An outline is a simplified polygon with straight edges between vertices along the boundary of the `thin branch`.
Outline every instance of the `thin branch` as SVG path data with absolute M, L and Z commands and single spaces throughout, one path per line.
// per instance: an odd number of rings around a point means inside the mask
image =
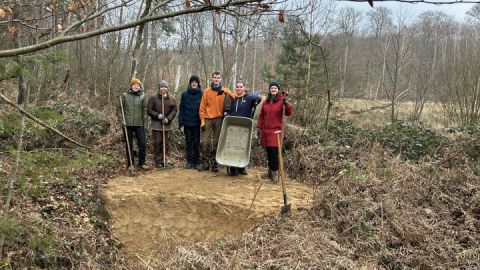
M 419 0 L 377 0 L 372 2 L 398 2 L 415 4 L 420 3 L 432 4 L 436 5 L 451 4 L 461 4 L 463 3 L 467 4 L 476 3 L 480 3 L 480 1 L 478 0 L 460 0 L 454 1 L 456 0 L 450 1 L 439 1 Z M 369 2 L 366 0 L 338 0 L 336 1 L 345 2 Z
M 77 34 L 69 36 L 59 36 L 47 41 L 43 42 L 37 44 L 16 49 L 12 49 L 0 51 L 0 58 L 15 56 L 29 53 L 45 49 L 60 44 L 85 39 L 103 34 L 131 28 L 138 26 L 147 22 L 165 19 L 193 13 L 197 13 L 219 9 L 224 9 L 230 6 L 237 6 L 260 2 L 264 0 L 236 0 L 228 4 L 224 4 L 191 8 L 177 11 L 169 13 L 152 16 L 148 16 L 132 22 L 121 25 L 107 27 L 86 33 Z
M 74 23 L 65 29 L 59 36 L 64 36 L 68 33 L 82 24 L 103 14 L 111 10 L 116 9 L 123 6 L 127 7 L 128 2 L 126 2 L 122 1 L 122 3 L 118 5 L 102 10 L 99 11 L 95 13 L 93 13 L 81 20 Z M 104 5 L 104 7 L 106 6 L 108 5 Z

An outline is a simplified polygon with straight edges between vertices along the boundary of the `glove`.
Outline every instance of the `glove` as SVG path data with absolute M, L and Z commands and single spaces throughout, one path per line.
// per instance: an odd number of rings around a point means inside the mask
M 224 92 L 221 88 L 219 91 L 218 89 L 217 96 L 218 96 L 223 94 Z
M 165 125 L 167 125 L 169 122 L 168 118 L 164 117 L 162 120 L 162 123 Z
M 158 114 L 158 119 L 161 120 L 165 117 L 164 116 L 163 114 Z
M 259 128 L 257 128 L 257 138 L 261 138 L 261 129 Z
M 184 127 L 182 126 L 180 126 L 180 130 L 183 134 L 184 132 Z
M 285 98 L 283 100 L 283 105 L 287 106 L 288 104 L 288 100 L 289 99 Z

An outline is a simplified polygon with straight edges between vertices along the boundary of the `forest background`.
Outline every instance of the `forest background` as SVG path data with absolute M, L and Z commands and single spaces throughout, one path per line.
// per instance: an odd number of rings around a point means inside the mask
M 334 191 L 319 194 L 308 214 L 294 221 L 299 235 L 321 228 L 326 232 L 316 237 L 334 239 L 332 257 L 317 254 L 313 257 L 332 267 L 359 267 L 373 261 L 375 266 L 388 268 L 403 267 L 472 267 L 478 266 L 480 219 L 479 165 L 480 77 L 480 4 L 474 4 L 462 21 L 442 12 L 427 11 L 412 17 L 406 9 L 372 8 L 365 12 L 327 0 L 291 1 L 182 1 L 132 0 L 32 1 L 11 0 L 0 3 L 0 149 L 2 189 L 2 205 L 0 254 L 3 267 L 12 268 L 33 266 L 43 268 L 78 266 L 95 269 L 124 263 L 108 228 L 108 211 L 102 205 L 98 180 L 107 181 L 121 165 L 121 134 L 114 113 L 118 94 L 128 89 L 130 78 L 137 77 L 143 81 L 147 96 L 154 94 L 160 79 L 168 80 L 171 92 L 177 97 L 186 89 L 189 75 L 198 74 L 203 88 L 208 87 L 212 70 L 222 70 L 224 85 L 232 88 L 236 79 L 245 79 L 249 91 L 258 90 L 266 94 L 269 80 L 278 80 L 296 109 L 288 124 L 287 168 L 290 175 L 312 186 Z M 65 229 L 76 230 L 81 227 L 89 241 L 82 242 Z M 269 221 L 261 226 L 279 226 L 278 232 L 291 229 L 279 220 Z M 225 252 L 212 245 L 208 257 Z M 256 257 L 245 251 L 245 266 Z M 265 267 L 282 261 L 259 260 Z M 181 154 L 182 144 L 179 138 L 174 150 Z M 429 218 L 413 221 L 412 213 Z M 403 203 L 388 201 L 394 197 L 402 197 Z M 188 256 L 174 263 L 190 262 Z M 402 184 L 401 190 L 386 188 Z M 417 181 L 405 181 L 406 174 Z M 386 201 L 377 201 L 380 192 Z M 252 159 L 260 161 L 260 151 Z M 446 223 L 432 222 L 445 219 Z

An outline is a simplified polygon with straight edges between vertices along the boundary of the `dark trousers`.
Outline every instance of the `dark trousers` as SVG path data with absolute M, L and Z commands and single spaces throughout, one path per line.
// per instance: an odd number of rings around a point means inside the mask
M 138 165 L 141 166 L 145 164 L 146 148 L 146 142 L 145 131 L 143 126 L 127 126 L 127 135 L 130 147 L 130 151 L 133 164 L 134 163 L 135 163 L 134 159 L 133 142 L 133 135 L 135 134 L 138 146 L 138 151 L 139 149 L 138 156 Z M 126 154 L 127 162 L 128 166 L 132 165 L 130 163 L 128 149 L 126 144 Z
M 155 165 L 162 163 L 163 163 L 163 131 L 153 130 L 152 131 L 153 142 Z M 165 131 L 165 153 L 168 154 L 168 144 L 168 140 L 170 133 L 170 131 Z M 166 161 L 166 157 L 165 155 L 165 159 Z
M 215 157 L 219 138 L 222 125 L 222 118 L 217 118 L 215 119 L 205 119 L 205 130 L 201 134 L 201 144 L 202 158 L 203 162 L 208 163 L 216 164 Z
M 201 164 L 200 163 L 200 128 L 198 127 L 190 127 L 184 126 L 184 132 L 186 144 L 186 154 L 187 162 L 193 165 Z
M 278 148 L 276 147 L 266 147 L 266 150 L 268 162 L 268 166 L 271 171 L 278 171 L 279 167 L 278 150 Z

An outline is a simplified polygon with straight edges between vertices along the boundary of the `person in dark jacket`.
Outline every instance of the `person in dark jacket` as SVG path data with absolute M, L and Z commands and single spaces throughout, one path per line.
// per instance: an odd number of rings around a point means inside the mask
M 269 93 L 266 100 L 263 104 L 260 112 L 257 124 L 258 132 L 261 136 L 261 144 L 266 150 L 269 172 L 264 176 L 270 178 L 274 183 L 278 182 L 278 171 L 279 167 L 278 152 L 278 145 L 275 131 L 282 131 L 282 138 L 284 135 L 284 116 L 291 116 L 293 108 L 287 99 L 287 94 L 284 92 L 280 92 L 280 84 L 275 80 L 270 82 L 269 87 Z M 283 138 L 281 140 L 283 143 Z
M 226 116 L 234 116 L 252 118 L 253 116 L 253 110 L 258 103 L 261 99 L 260 93 L 254 91 L 252 95 L 248 93 L 245 88 L 245 82 L 242 80 L 238 80 L 236 83 L 235 92 L 235 96 L 234 100 L 230 103 L 230 111 L 226 112 Z M 246 168 L 233 168 L 243 175 L 247 175 Z
M 245 88 L 245 82 L 242 80 L 238 80 L 236 83 L 235 93 L 235 97 L 233 101 L 232 101 L 230 105 L 230 109 L 227 111 L 226 115 L 231 116 L 238 116 L 243 117 L 252 118 L 253 109 L 257 104 L 257 102 L 261 100 L 261 96 L 258 92 L 254 92 L 251 94 L 248 93 Z
M 133 78 L 130 83 L 130 89 L 121 94 L 122 105 L 122 106 L 118 103 L 117 110 L 117 115 L 122 127 L 122 131 L 124 131 L 123 127 L 126 127 L 127 132 L 128 146 L 126 141 L 126 151 L 127 167 L 133 166 L 130 163 L 128 145 L 130 146 L 132 150 L 133 136 L 135 134 L 138 146 L 138 166 L 145 170 L 149 169 L 146 164 L 146 140 L 145 131 L 147 124 L 147 107 L 145 95 L 142 90 L 143 90 L 142 82 L 138 78 Z M 132 154 L 132 162 L 134 163 L 133 151 L 129 152 Z M 123 120 L 123 115 L 125 118 L 125 123 Z M 122 107 L 123 105 L 123 113 L 122 111 Z
M 155 164 L 155 168 L 163 168 L 169 165 L 163 162 L 167 158 L 163 156 L 164 151 L 163 146 L 165 138 L 165 153 L 168 154 L 168 145 L 170 134 L 172 130 L 172 122 L 176 116 L 177 112 L 177 107 L 175 98 L 168 92 L 168 83 L 163 80 L 158 83 L 159 92 L 150 97 L 148 101 L 148 114 L 151 118 L 152 135 L 154 143 L 153 148 L 154 148 Z
M 199 112 L 200 102 L 203 94 L 198 76 L 192 75 L 189 82 L 187 90 L 183 92 L 181 97 L 178 121 L 179 127 L 184 134 L 186 145 L 186 158 L 187 160 L 185 168 L 190 169 L 194 168 L 199 170 L 200 164 L 200 119 Z

